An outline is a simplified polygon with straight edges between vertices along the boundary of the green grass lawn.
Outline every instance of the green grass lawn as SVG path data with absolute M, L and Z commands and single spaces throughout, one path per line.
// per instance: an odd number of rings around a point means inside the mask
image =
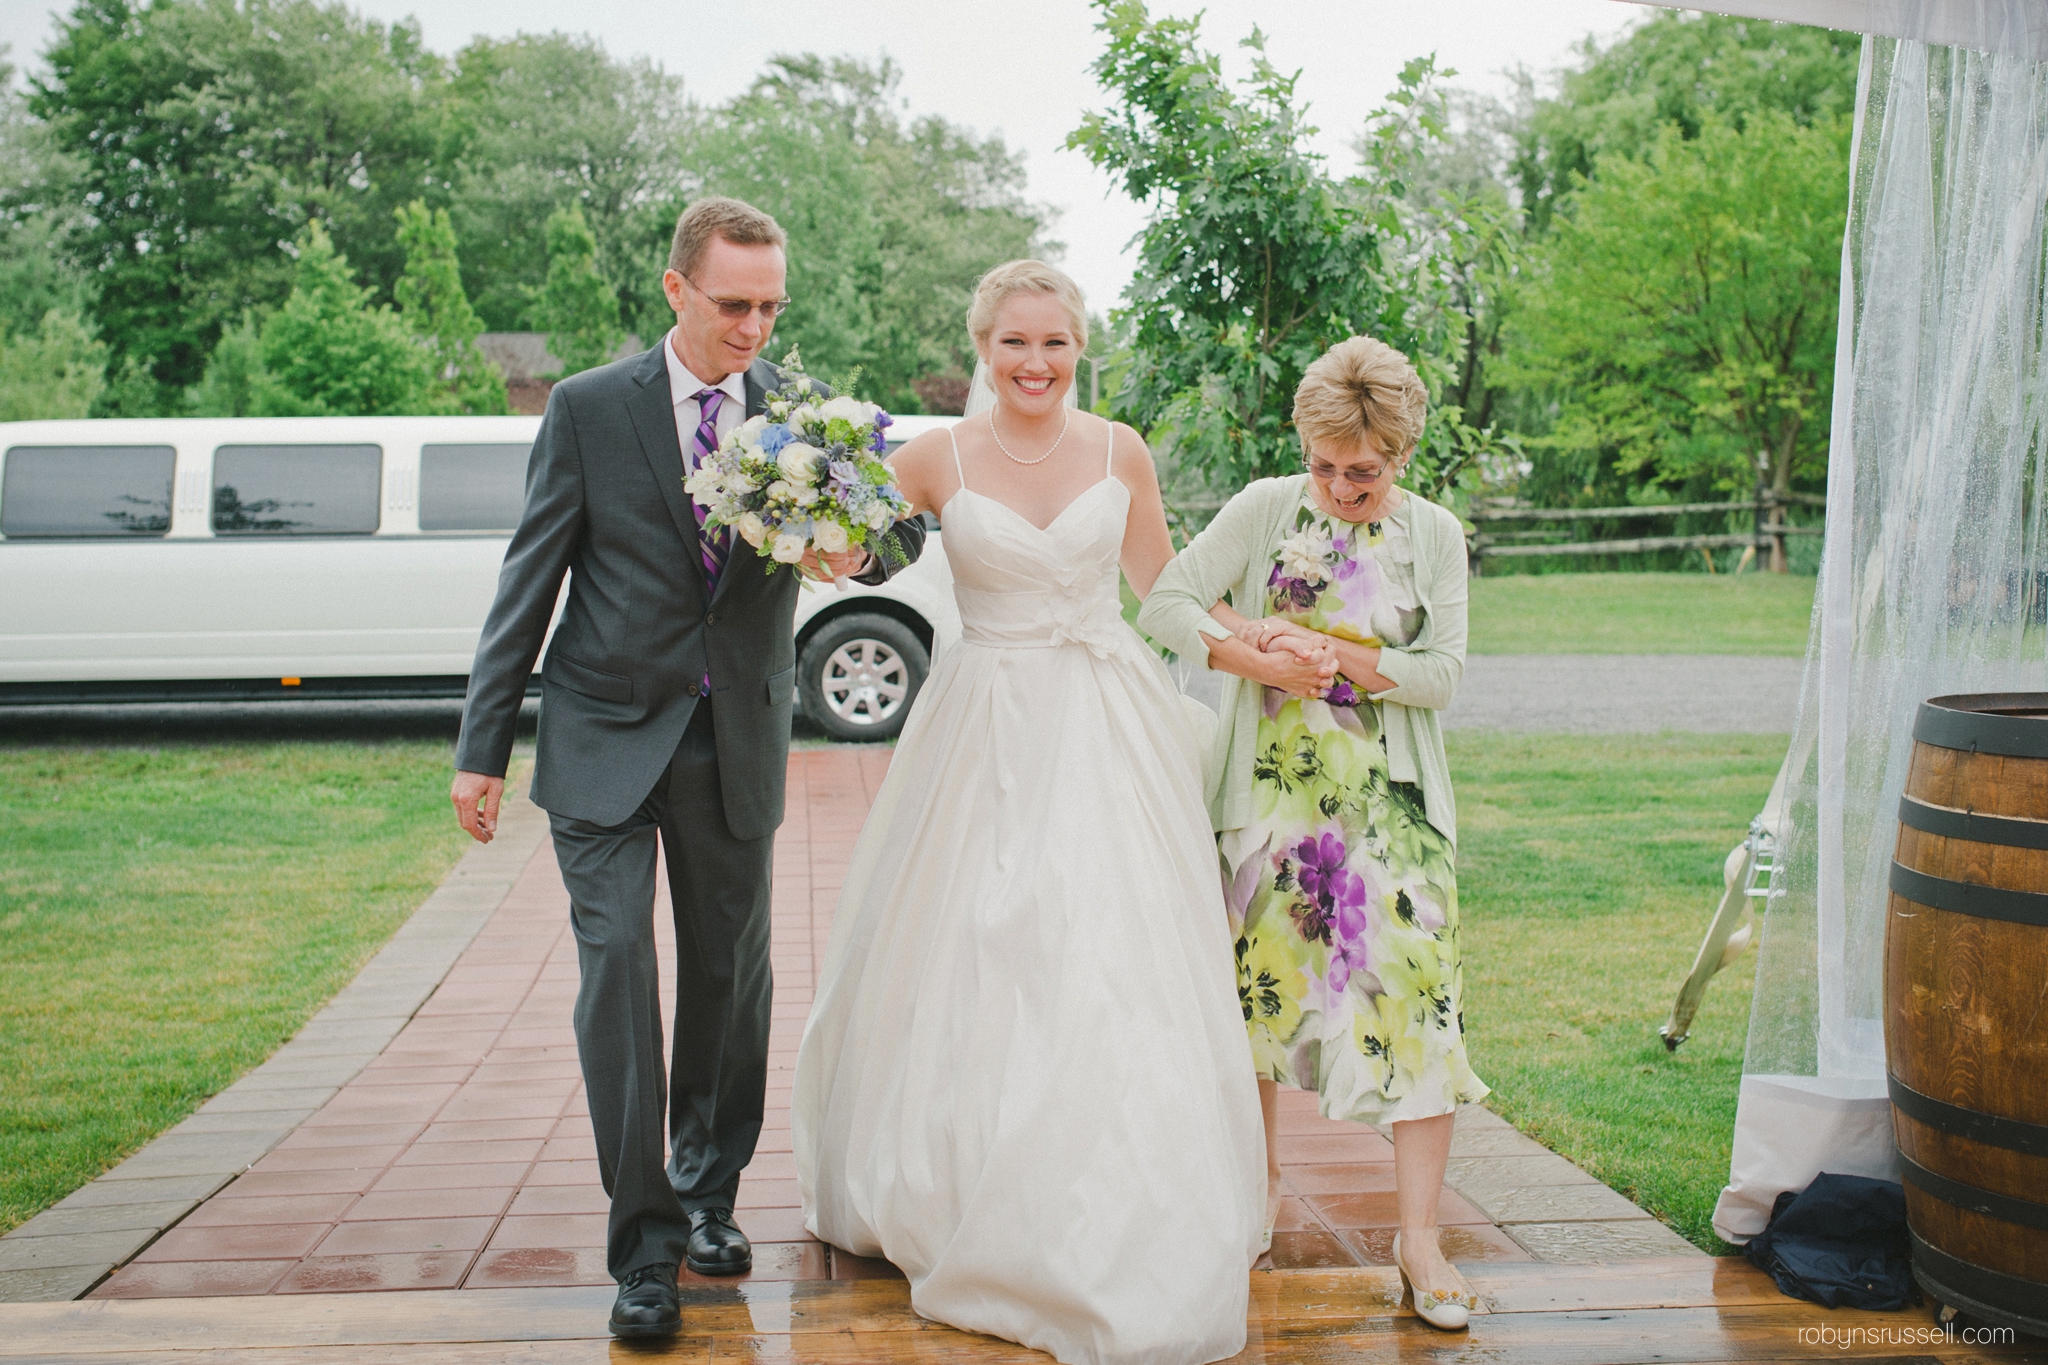
M 1548 736 L 1454 732 L 1447 737 L 1459 808 L 1459 862 L 1469 1053 L 1475 1071 L 1494 1089 L 1489 1104 L 1514 1124 L 1629 1196 L 1703 1248 L 1727 1253 L 1710 1229 L 1712 1208 L 1726 1179 L 1754 967 L 1753 952 L 1716 977 L 1684 1046 L 1668 1055 L 1658 1035 L 1721 891 L 1721 864 L 1764 800 L 1786 747 L 1782 735 Z
M 1803 655 L 1806 647 L 1815 578 L 1751 572 L 1740 576 L 1684 573 L 1561 573 L 1483 578 L 1471 583 L 1469 652 L 1477 654 L 1563 653 Z
M 128 1154 L 269 1055 L 348 981 L 442 878 L 466 845 L 447 806 L 448 749 L 439 743 L 297 744 L 201 748 L 0 750 L 0 1232 L 11 1228 Z

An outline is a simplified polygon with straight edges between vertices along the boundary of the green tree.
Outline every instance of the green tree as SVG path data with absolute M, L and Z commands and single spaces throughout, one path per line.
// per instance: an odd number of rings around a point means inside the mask
M 86 417 L 105 383 L 106 350 L 77 314 L 52 309 L 34 332 L 20 332 L 0 342 L 0 421 Z
M 338 4 L 301 0 L 78 0 L 46 54 L 47 72 L 32 81 L 31 107 L 46 123 L 57 150 L 76 161 L 74 196 L 91 211 L 70 231 L 66 252 L 98 285 L 96 317 L 116 368 L 137 357 L 149 366 L 169 405 L 199 377 L 220 330 L 250 307 L 278 306 L 292 287 L 294 265 L 281 248 L 316 218 L 383 293 L 403 263 L 390 231 L 392 210 L 416 197 L 434 197 L 440 62 L 423 48 L 416 24 L 379 25 Z
M 1533 102 L 1510 168 L 1533 229 L 1539 232 L 1579 181 L 1593 179 L 1602 158 L 1640 159 L 1655 150 L 1667 126 L 1676 126 L 1682 138 L 1696 138 L 1711 121 L 1741 130 L 1754 113 L 1776 110 L 1802 126 L 1830 123 L 1853 112 L 1860 44 L 1858 35 L 1797 24 L 1667 11 L 1650 15 L 1603 50 L 1589 37 L 1581 48 L 1581 64 L 1564 75 L 1556 96 Z
M 192 415 L 206 417 L 240 417 L 293 411 L 296 405 L 290 396 L 281 392 L 263 363 L 261 327 L 252 312 L 246 314 L 237 326 L 224 331 L 211 354 L 201 382 L 188 393 L 187 405 Z
M 6 60 L 7 46 L 0 45 L 0 276 L 0 339 L 23 333 L 36 333 L 51 310 L 78 316 L 89 315 L 93 299 L 92 279 L 62 254 L 63 239 L 80 221 L 82 205 L 72 186 L 78 163 L 57 150 L 47 128 L 29 112 L 27 100 L 14 84 L 15 68 Z
M 963 322 L 974 284 L 989 267 L 1005 260 L 1056 251 L 1045 235 L 1048 215 L 1025 202 L 1023 160 L 1001 142 L 931 116 L 906 122 L 898 115 L 900 71 L 891 63 L 800 56 L 776 58 L 745 94 L 704 116 L 692 147 L 705 191 L 735 195 L 774 215 L 791 235 L 788 288 L 795 305 L 777 330 L 777 344 L 797 342 L 813 371 L 825 376 L 862 368 L 863 395 L 897 412 L 918 410 L 916 383 L 927 375 L 966 374 L 974 360 Z M 659 239 L 663 256 L 675 213 L 668 212 Z
M 1574 191 L 1533 261 L 1533 276 L 1505 363 L 1508 380 L 1550 393 L 1558 415 L 1552 430 L 1532 443 L 1556 461 L 1560 477 L 1590 488 L 1606 469 L 1637 486 L 1692 482 L 1746 493 L 1762 462 L 1777 493 L 1825 469 L 1841 239 L 1846 208 L 1846 117 L 1801 124 L 1783 111 L 1754 111 L 1741 130 L 1710 118 L 1691 139 L 1669 124 L 1641 160 L 1608 154 Z
M 579 207 L 553 213 L 545 225 L 548 265 L 546 281 L 536 297 L 533 310 L 541 329 L 548 334 L 550 352 L 562 363 L 561 378 L 608 363 L 624 340 L 617 297 L 597 265 L 597 244 Z
M 1442 301 L 1425 270 L 1389 265 L 1388 243 L 1403 251 L 1420 225 L 1407 211 L 1401 173 L 1421 144 L 1440 134 L 1438 106 L 1427 94 L 1433 64 L 1410 63 L 1392 107 L 1376 120 L 1370 147 L 1375 178 L 1338 179 L 1305 144 L 1315 131 L 1299 119 L 1293 78 L 1270 65 L 1257 30 L 1244 43 L 1253 56 L 1251 81 L 1241 95 L 1224 78 L 1218 58 L 1198 48 L 1196 20 L 1152 19 L 1140 0 L 1096 0 L 1109 48 L 1092 68 L 1116 106 L 1089 116 L 1069 142 L 1119 178 L 1134 201 L 1157 205 L 1139 241 L 1137 278 L 1125 295 L 1131 357 L 1114 403 L 1118 415 L 1170 442 L 1173 457 L 1223 488 L 1298 467 L 1301 453 L 1291 428 L 1292 395 L 1305 368 L 1331 345 L 1353 334 L 1371 334 L 1408 354 L 1436 390 L 1463 332 L 1436 315 Z M 1437 490 L 1489 442 L 1439 404 L 1429 421 L 1431 444 L 1418 453 L 1414 478 Z
M 371 291 L 354 283 L 347 259 L 337 251 L 320 223 L 315 221 L 298 240 L 297 277 L 288 299 L 262 326 L 258 354 L 266 379 L 255 384 L 263 415 L 365 415 L 433 412 L 439 407 L 433 356 L 389 306 L 372 304 Z
M 659 279 L 675 217 L 669 207 L 678 187 L 699 183 L 685 149 L 699 116 L 676 79 L 642 57 L 620 62 L 588 36 L 556 34 L 477 39 L 457 53 L 444 107 L 450 158 L 450 213 L 460 244 L 468 294 L 489 329 L 514 331 L 528 325 L 534 291 L 543 286 L 549 265 L 544 225 L 557 210 L 579 207 L 597 243 L 596 263 L 623 303 L 627 321 L 649 336 L 668 328 L 668 314 Z
M 406 251 L 406 266 L 393 290 L 402 318 L 424 343 L 432 358 L 437 386 L 451 411 L 475 414 L 501 414 L 509 410 L 503 376 L 475 345 L 483 328 L 462 287 L 454 233 L 446 210 L 429 210 L 421 200 L 397 210 L 398 236 Z

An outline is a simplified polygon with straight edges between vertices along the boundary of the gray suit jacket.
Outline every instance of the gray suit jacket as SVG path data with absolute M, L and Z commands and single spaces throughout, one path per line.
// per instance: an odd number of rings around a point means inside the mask
M 510 543 L 470 677 L 455 761 L 460 770 L 502 777 L 508 764 L 520 706 L 566 571 L 571 577 L 566 607 L 542 668 L 542 711 L 531 799 L 551 812 L 603 825 L 620 824 L 638 808 L 670 762 L 709 674 L 724 808 L 733 837 L 763 837 L 781 823 L 794 686 L 793 615 L 800 587 L 793 571 L 766 572 L 767 560 L 736 538 L 713 597 L 706 594 L 694 509 L 686 492 L 666 362 L 658 347 L 556 384 L 530 458 L 522 519 Z M 780 371 L 758 359 L 745 376 L 746 414 L 760 413 Z M 895 528 L 913 560 L 922 546 L 922 528 L 914 519 Z M 878 561 L 862 579 L 879 583 L 893 570 Z

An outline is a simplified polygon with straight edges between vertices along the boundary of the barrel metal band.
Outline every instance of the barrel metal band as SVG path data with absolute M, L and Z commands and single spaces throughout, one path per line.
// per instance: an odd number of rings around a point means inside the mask
M 1947 749 L 2015 757 L 2048 758 L 2048 724 L 2041 717 L 1999 714 L 2000 710 L 2040 710 L 2048 706 L 2048 694 L 1977 695 L 1966 699 L 1990 709 L 1974 710 L 1940 704 L 1965 698 L 1936 698 L 1922 703 L 1916 716 L 1912 737 L 1919 742 Z
M 1917 1232 L 1910 1233 L 1914 1275 L 1933 1296 L 1947 1304 L 1980 1314 L 1987 1308 L 2028 1325 L 2022 1330 L 2037 1331 L 2044 1320 L 2044 1303 L 2048 1303 L 2048 1285 L 1971 1263 L 1928 1244 Z
M 1899 1112 L 1931 1129 L 1985 1144 L 2036 1156 L 2048 1156 L 2048 1125 L 2030 1122 L 1963 1108 L 1920 1093 L 1887 1074 L 1890 1101 Z
M 2048 850 L 2048 820 L 2034 820 L 1982 814 L 1924 803 L 1909 795 L 1902 795 L 1898 813 L 1901 823 L 1914 829 L 1946 838 L 2027 849 Z
M 2048 1231 L 2048 1205 L 1988 1190 L 1958 1181 L 1927 1168 L 1901 1152 L 1899 1158 L 1905 1180 L 1935 1198 L 1953 1206 L 2005 1222 Z
M 2019 891 L 1931 876 L 1893 861 L 1889 878 L 1889 889 L 1909 901 L 1932 908 L 1985 918 L 2048 928 L 2048 893 Z

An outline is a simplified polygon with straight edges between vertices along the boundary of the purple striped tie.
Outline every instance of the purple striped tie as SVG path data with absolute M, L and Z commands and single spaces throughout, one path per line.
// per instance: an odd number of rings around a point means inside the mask
M 705 524 L 707 511 L 702 504 L 693 503 L 698 526 L 707 597 L 715 594 L 720 574 L 728 556 L 730 545 L 730 530 L 723 527 L 710 527 Z M 700 419 L 692 444 L 691 473 L 716 451 L 719 443 L 716 425 L 720 407 L 726 396 L 721 390 L 708 388 L 695 395 L 700 407 Z

